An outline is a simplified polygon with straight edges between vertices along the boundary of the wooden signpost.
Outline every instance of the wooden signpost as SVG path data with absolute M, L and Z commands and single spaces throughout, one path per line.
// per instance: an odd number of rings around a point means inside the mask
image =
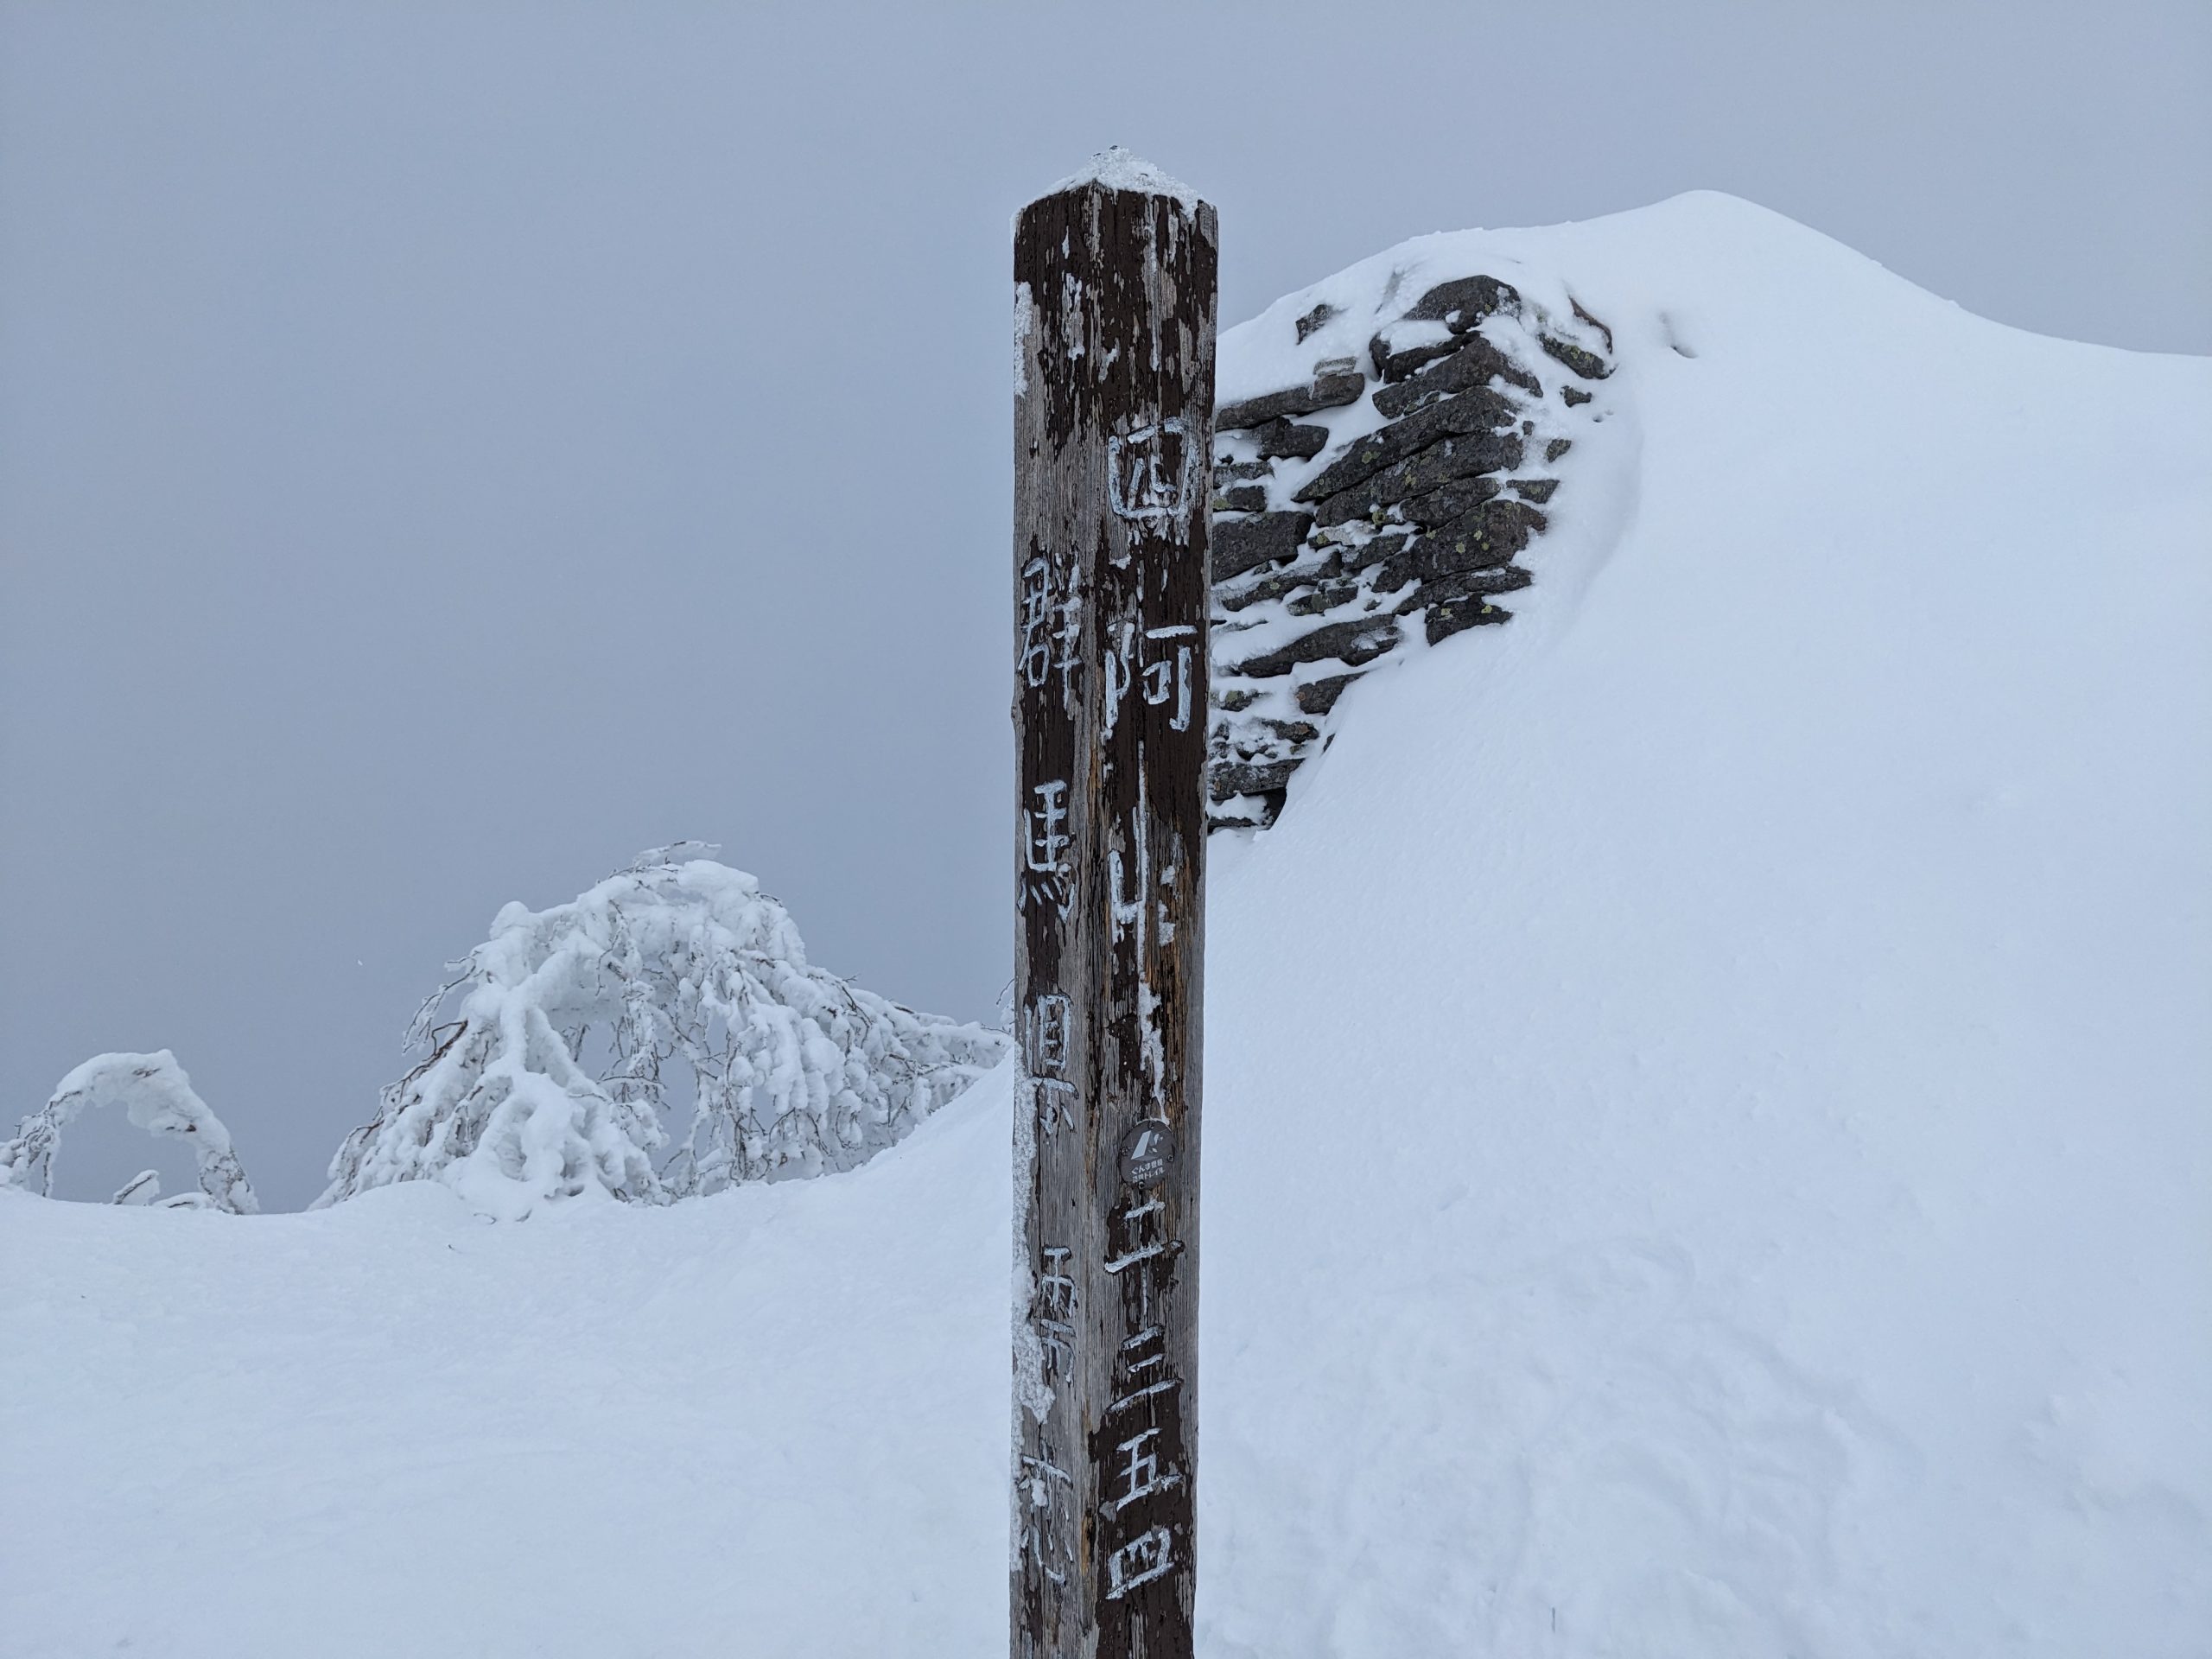
M 1017 1659 L 1186 1659 L 1192 1653 L 1200 1065 L 1210 583 L 1206 541 L 1213 401 L 1217 238 L 1214 209 L 1134 158 L 1109 150 L 1085 172 L 1022 210 L 1016 228 L 1015 485 L 1018 1008 L 1023 1071 L 1016 1124 L 1017 1296 L 1013 1513 L 1012 1651 Z

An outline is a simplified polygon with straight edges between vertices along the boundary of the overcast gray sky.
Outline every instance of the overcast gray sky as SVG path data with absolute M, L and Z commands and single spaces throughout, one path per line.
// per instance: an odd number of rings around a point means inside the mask
M 112 6 L 73 3 L 0 10 L 0 1117 L 33 1109 L 68 1067 L 101 1049 L 172 1047 L 233 1130 L 269 1204 L 303 1205 L 342 1133 L 369 1114 L 413 1006 L 508 899 L 558 902 L 653 843 L 710 838 L 791 906 L 817 960 L 919 1007 L 988 1019 L 1008 972 L 1008 215 L 1097 147 L 1122 142 L 1203 189 L 1221 208 L 1224 321 L 1412 233 L 1593 216 L 1701 186 L 1738 193 L 1812 225 L 1975 311 L 2030 328 L 2142 349 L 2212 352 L 2212 9 L 2181 3 L 1149 6 L 867 10 L 687 4 Z M 63 1190 L 98 1197 L 156 1159 L 137 1132 L 108 1128 L 75 1142 Z

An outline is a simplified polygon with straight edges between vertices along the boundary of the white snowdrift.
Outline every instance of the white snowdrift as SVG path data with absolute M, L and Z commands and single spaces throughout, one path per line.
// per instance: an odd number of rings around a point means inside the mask
M 1213 847 L 1200 1497 L 1203 1643 L 1211 1655 L 2203 1656 L 2212 1617 L 2212 860 L 2211 365 L 2037 340 L 1968 317 L 1816 235 L 1735 200 L 1700 195 L 1587 226 L 1425 239 L 1329 280 L 1224 339 L 1224 395 L 1266 389 L 1293 316 L 1475 268 L 1586 304 L 1618 342 L 1605 440 L 1577 446 L 1515 624 L 1451 639 L 1348 693 L 1333 747 L 1300 771 L 1276 829 Z M 494 1228 L 430 1182 L 257 1221 L 0 1198 L 0 1439 L 8 1448 L 0 1647 L 11 1655 L 289 1653 L 921 1655 L 996 1652 L 1003 1643 L 1008 1091 L 998 1073 L 856 1173 L 659 1209 L 582 1205 Z

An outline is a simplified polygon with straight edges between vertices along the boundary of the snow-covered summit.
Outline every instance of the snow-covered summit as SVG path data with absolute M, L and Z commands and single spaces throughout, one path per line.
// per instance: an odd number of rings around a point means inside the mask
M 1199 1505 L 1202 1651 L 1241 1655 L 2192 1656 L 2212 1620 L 2212 1122 L 2201 1106 L 2212 1062 L 2212 364 L 2040 340 L 1971 317 L 1818 235 L 1726 197 L 1693 196 L 1586 225 L 1422 238 L 1287 298 L 1224 343 L 1224 397 L 1261 397 L 1365 344 L 1361 303 L 1481 271 L 1563 316 L 1577 301 L 1612 333 L 1605 420 L 1573 447 L 1513 626 L 1407 642 L 1344 695 L 1274 829 L 1215 837 L 1210 888 Z M 995 1651 L 1005 1640 L 1009 1089 L 1001 1071 L 856 1172 L 667 1207 L 572 1206 L 553 1224 L 486 1229 L 442 1186 L 413 1182 L 309 1216 L 225 1217 L 0 1198 L 0 1440 L 11 1448 L 0 1626 L 21 1652 L 348 1652 L 917 1654 Z M 613 1592 L 578 1596 L 544 1564 L 580 1560 Z M 1295 339 L 1322 301 L 1344 308 L 1341 337 Z M 220 1630 L 185 1618 L 220 1587 Z

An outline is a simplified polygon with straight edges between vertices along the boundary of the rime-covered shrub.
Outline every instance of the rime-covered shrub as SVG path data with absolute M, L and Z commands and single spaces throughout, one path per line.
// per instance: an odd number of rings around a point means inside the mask
M 538 912 L 512 903 L 496 917 L 490 937 L 419 1012 L 406 1040 L 421 1062 L 384 1091 L 377 1116 L 342 1144 L 319 1207 L 397 1180 L 440 1179 L 488 1214 L 516 1217 L 543 1200 L 596 1196 L 659 1203 L 748 1182 L 848 1170 L 893 1142 L 999 1059 L 1007 1040 L 995 1033 L 904 1008 L 810 964 L 790 915 L 748 875 L 697 855 L 715 849 L 685 842 L 650 855 L 569 903 Z M 652 1155 L 665 1145 L 671 1082 L 688 1082 L 695 1109 L 686 1139 L 658 1169 Z
M 188 1075 L 168 1049 L 149 1054 L 115 1052 L 94 1057 L 66 1075 L 44 1106 L 23 1119 L 14 1139 L 0 1145 L 0 1186 L 28 1186 L 35 1176 L 40 1194 L 50 1196 L 61 1128 L 88 1108 L 122 1106 L 133 1123 L 152 1134 L 185 1138 L 194 1148 L 201 1192 L 170 1198 L 163 1207 L 210 1207 L 234 1214 L 256 1214 L 259 1206 L 224 1124 L 193 1089 Z M 118 1203 L 142 1204 L 158 1196 L 159 1182 L 149 1171 L 136 1178 L 115 1196 Z

